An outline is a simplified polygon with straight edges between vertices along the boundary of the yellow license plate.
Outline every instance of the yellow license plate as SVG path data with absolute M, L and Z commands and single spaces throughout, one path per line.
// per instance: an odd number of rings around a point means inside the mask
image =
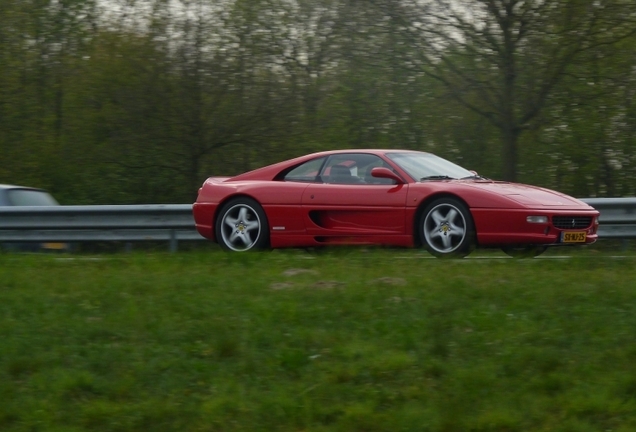
M 565 243 L 582 243 L 586 241 L 586 232 L 563 232 L 562 235 L 562 242 Z
M 66 248 L 66 244 L 64 243 L 43 243 L 42 246 L 42 248 L 46 249 L 55 250 L 62 250 Z

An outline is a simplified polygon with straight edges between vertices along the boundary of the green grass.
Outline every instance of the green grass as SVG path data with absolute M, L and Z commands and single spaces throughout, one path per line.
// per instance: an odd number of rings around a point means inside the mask
M 509 432 L 520 431 L 636 431 L 636 257 L 611 258 L 609 253 L 584 252 L 570 259 L 532 260 L 493 259 L 435 260 L 418 251 L 356 249 L 314 254 L 294 250 L 257 254 L 194 253 L 166 254 L 124 254 L 98 257 L 0 254 L 0 431 L 439 431 Z

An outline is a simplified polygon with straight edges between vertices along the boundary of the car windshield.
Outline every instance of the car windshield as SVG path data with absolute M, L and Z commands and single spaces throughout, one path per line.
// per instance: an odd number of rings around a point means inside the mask
M 429 153 L 407 152 L 402 153 L 390 153 L 386 155 L 411 176 L 414 180 L 437 180 L 460 179 L 468 177 L 473 177 L 474 173 L 440 157 Z
M 7 191 L 7 195 L 10 203 L 14 206 L 49 206 L 58 205 L 57 201 L 48 193 L 40 190 L 26 189 L 12 189 Z

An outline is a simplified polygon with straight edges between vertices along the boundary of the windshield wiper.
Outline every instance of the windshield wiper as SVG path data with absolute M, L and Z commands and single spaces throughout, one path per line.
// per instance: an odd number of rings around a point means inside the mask
M 420 181 L 433 180 L 456 180 L 455 178 L 447 176 L 448 175 L 430 175 L 432 176 L 427 176 L 420 179 Z
M 465 177 L 459 179 L 462 180 L 469 180 L 473 179 L 478 180 L 490 180 L 489 178 L 479 175 L 472 175 Z

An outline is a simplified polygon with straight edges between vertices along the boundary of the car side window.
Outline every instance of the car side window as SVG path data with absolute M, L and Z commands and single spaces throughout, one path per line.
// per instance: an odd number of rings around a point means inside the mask
M 388 179 L 375 178 L 371 174 L 371 170 L 376 167 L 385 167 L 391 169 L 389 165 L 380 158 L 378 156 L 364 153 L 350 153 L 345 154 L 339 154 L 331 156 L 326 163 L 320 176 L 323 182 L 331 184 L 394 184 L 394 180 Z
M 47 192 L 41 190 L 29 189 L 9 189 L 7 193 L 9 203 L 14 206 L 52 206 L 59 205 L 57 201 Z
M 307 182 L 319 182 L 319 173 L 325 161 L 325 157 L 321 157 L 323 158 L 314 159 L 304 163 L 294 168 L 287 173 L 283 178 L 284 181 Z

